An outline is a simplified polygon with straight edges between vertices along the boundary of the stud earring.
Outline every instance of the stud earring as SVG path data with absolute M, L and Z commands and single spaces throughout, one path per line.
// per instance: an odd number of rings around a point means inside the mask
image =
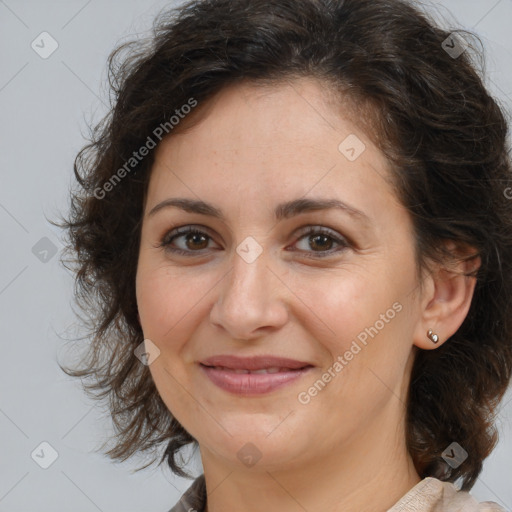
M 427 333 L 428 338 L 434 343 L 437 343 L 439 339 L 437 334 L 434 334 L 432 330 L 433 329 L 429 329 Z

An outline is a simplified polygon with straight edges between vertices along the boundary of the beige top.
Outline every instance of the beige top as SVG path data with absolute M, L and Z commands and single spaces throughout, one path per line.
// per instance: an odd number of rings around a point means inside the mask
M 469 492 L 458 490 L 454 484 L 431 477 L 426 477 L 417 484 L 386 512 L 508 512 L 498 504 L 490 501 L 478 502 Z M 169 512 L 204 512 L 206 501 L 206 490 L 204 474 L 196 478 L 188 490 L 184 493 L 179 501 Z

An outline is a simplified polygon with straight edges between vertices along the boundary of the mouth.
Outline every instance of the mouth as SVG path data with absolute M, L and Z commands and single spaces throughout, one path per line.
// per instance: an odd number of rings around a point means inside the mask
M 314 368 L 312 364 L 306 362 L 270 356 L 261 356 L 249 358 L 241 358 L 234 356 L 215 356 L 199 363 L 200 368 L 213 384 L 227 392 L 238 395 L 259 395 L 271 392 L 295 382 Z
M 303 367 L 295 369 L 284 367 L 276 367 L 264 368 L 256 370 L 240 369 L 236 369 L 227 367 L 219 366 L 212 366 L 204 365 L 201 363 L 203 367 L 222 371 L 231 372 L 237 374 L 273 374 L 287 372 L 292 372 L 299 371 L 312 366 L 311 365 L 307 365 Z

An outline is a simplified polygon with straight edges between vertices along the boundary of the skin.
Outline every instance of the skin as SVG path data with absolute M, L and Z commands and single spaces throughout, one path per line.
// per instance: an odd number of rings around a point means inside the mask
M 424 275 L 421 289 L 414 258 L 414 237 L 411 218 L 384 177 L 389 176 L 388 161 L 342 107 L 330 100 L 322 84 L 310 78 L 265 88 L 244 82 L 225 89 L 206 105 L 201 121 L 188 130 L 165 138 L 157 148 L 145 204 L 136 285 L 139 314 L 144 334 L 161 352 L 149 367 L 157 389 L 168 408 L 199 444 L 208 493 L 207 512 L 237 509 L 246 512 L 381 511 L 390 507 L 421 480 L 406 449 L 404 421 L 406 397 L 415 351 L 436 349 L 458 329 L 468 311 L 475 284 L 474 279 L 452 274 L 439 267 Z M 198 361 L 217 354 L 285 356 L 314 364 L 314 372 L 285 387 L 257 397 L 237 396 L 218 388 L 199 370 Z M 298 393 L 308 390 L 365 329 L 375 324 L 397 301 L 403 308 L 377 332 L 328 384 L 306 404 L 298 402 Z M 272 214 L 277 203 L 302 198 L 337 198 L 365 213 L 367 224 L 338 209 L 308 212 L 276 222 Z M 149 216 L 153 206 L 170 197 L 202 199 L 222 210 L 226 220 L 166 207 Z M 196 225 L 207 237 L 178 236 L 170 246 L 188 251 L 189 255 L 173 254 L 158 244 L 176 227 Z M 355 134 L 367 146 L 363 153 L 352 163 L 337 148 L 349 134 Z M 256 260 L 248 264 L 235 250 L 250 235 L 263 250 Z M 256 446 L 261 458 L 249 468 L 236 455 L 248 442 Z M 307 226 L 329 228 L 335 238 L 322 241 L 298 231 Z M 436 346 L 425 335 L 430 327 L 441 338 Z M 347 248 L 334 241 L 349 239 Z

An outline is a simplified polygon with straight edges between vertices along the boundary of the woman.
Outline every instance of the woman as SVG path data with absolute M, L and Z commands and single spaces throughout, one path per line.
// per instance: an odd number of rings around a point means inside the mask
M 497 439 L 493 416 L 510 380 L 512 363 L 512 204 L 505 191 L 511 186 L 511 163 L 507 153 L 507 126 L 502 110 L 486 90 L 472 60 L 471 34 L 450 34 L 403 0 L 211 0 L 191 2 L 160 17 L 152 40 L 122 45 L 108 59 L 116 98 L 113 111 L 75 161 L 75 173 L 82 188 L 74 192 L 70 217 L 65 223 L 77 261 L 77 298 L 91 317 L 92 341 L 82 369 L 64 371 L 93 379 L 88 388 L 109 397 L 118 443 L 107 453 L 116 460 L 167 445 L 162 457 L 177 475 L 188 476 L 176 456 L 188 444 L 199 447 L 204 471 L 171 511 L 369 511 L 506 510 L 494 503 L 478 503 L 469 493 Z M 124 50 L 131 52 L 118 64 Z

